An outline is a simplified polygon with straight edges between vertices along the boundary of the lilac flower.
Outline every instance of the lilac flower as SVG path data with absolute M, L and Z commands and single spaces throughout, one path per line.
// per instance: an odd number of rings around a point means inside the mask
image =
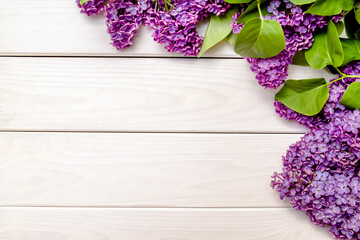
M 180 0 L 172 2 L 173 7 L 171 11 L 167 12 L 164 10 L 151 11 L 151 14 L 148 13 L 144 18 L 144 23 L 154 29 L 153 37 L 155 41 L 161 44 L 164 44 L 166 49 L 170 52 L 180 52 L 186 55 L 196 55 L 199 53 L 202 43 L 203 38 L 199 36 L 196 30 L 196 23 L 211 14 L 221 15 L 225 13 L 230 6 L 222 0 L 217 0 L 213 1 L 207 0 Z
M 275 103 L 276 111 L 282 116 L 288 119 L 297 121 L 301 124 L 309 127 L 310 131 L 296 143 L 291 146 L 283 160 L 284 167 L 282 173 L 275 173 L 271 184 L 279 193 L 281 199 L 288 198 L 295 209 L 304 211 L 313 222 L 321 226 L 328 225 L 333 236 L 338 239 L 360 239 L 359 231 L 360 225 L 360 167 L 360 147 L 358 134 L 360 111 L 346 109 L 340 102 L 345 90 L 356 79 L 347 78 L 330 85 L 330 96 L 323 111 L 317 115 L 309 117 L 296 113 L 278 102 Z M 360 63 L 354 62 L 345 67 L 342 71 L 349 75 L 360 75 Z
M 86 1 L 82 6 L 80 3 L 81 0 L 76 0 L 76 2 L 77 6 L 82 10 L 79 12 L 87 14 L 89 16 L 93 15 L 97 15 L 102 11 L 104 10 L 104 0 L 90 0 Z

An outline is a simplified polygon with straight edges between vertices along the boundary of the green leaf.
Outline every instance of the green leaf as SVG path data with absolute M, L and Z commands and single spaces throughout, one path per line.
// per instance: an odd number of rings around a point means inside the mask
M 343 49 L 334 23 L 330 20 L 328 27 L 327 33 L 320 33 L 314 36 L 315 39 L 313 44 L 310 49 L 306 50 L 305 55 L 306 59 L 310 66 L 316 69 L 321 69 L 328 65 L 333 65 L 331 66 L 337 67 L 341 65 L 343 61 L 344 55 Z
M 230 4 L 235 4 L 248 3 L 253 0 L 223 0 L 226 2 Z
M 357 40 L 360 40 L 360 29 L 356 31 L 354 36 L 355 36 L 356 41 Z
M 198 55 L 199 58 L 204 52 L 212 47 L 224 39 L 231 33 L 232 29 L 230 26 L 230 22 L 232 21 L 232 17 L 237 9 L 233 9 L 228 11 L 225 15 L 220 16 L 212 15 L 205 35 L 201 49 Z
M 342 104 L 347 107 L 355 109 L 360 109 L 360 82 L 355 82 L 349 85 L 349 86 L 345 92 L 341 100 L 341 104 Z
M 231 32 L 227 37 L 228 38 L 226 38 L 229 43 L 233 46 L 235 46 L 236 41 L 238 34 L 235 34 Z
M 359 24 L 360 22 L 360 9 L 356 9 L 355 12 L 355 18 Z
M 275 99 L 281 102 L 288 107 L 299 113 L 306 115 L 311 116 L 318 114 L 321 110 L 326 102 L 329 96 L 329 89 L 324 78 L 313 78 L 315 79 L 294 80 L 290 80 L 286 81 L 284 85 L 279 92 L 275 95 Z
M 343 33 L 344 29 L 345 28 L 344 23 L 339 21 L 340 22 L 335 23 L 336 28 L 339 36 Z
M 258 18 L 259 17 L 259 13 L 257 7 L 257 1 L 253 1 L 240 16 L 238 19 L 238 23 L 245 23 L 250 20 L 254 18 Z M 261 3 L 259 4 L 263 5 L 261 8 L 262 15 L 265 16 L 270 14 L 267 11 L 267 6 L 263 4 L 269 0 L 261 0 Z
M 328 26 L 327 35 L 327 44 L 329 51 L 331 61 L 332 59 L 332 64 L 335 68 L 336 67 L 340 66 L 342 63 L 344 58 L 344 54 L 341 42 L 339 38 L 338 32 L 336 27 L 334 23 L 330 21 Z
M 302 66 L 309 66 L 308 62 L 306 60 L 305 55 L 305 51 L 304 50 L 296 52 L 292 60 L 292 64 Z
M 318 0 L 305 12 L 308 13 L 324 16 L 330 16 L 340 14 L 343 9 L 344 2 L 343 1 L 345 0 Z
M 80 3 L 81 6 L 88 1 L 90 0 L 81 0 Z
M 352 39 L 341 39 L 342 47 L 343 45 L 344 55 L 344 59 L 342 64 L 343 66 L 354 60 L 360 60 L 360 40 Z
M 354 0 L 343 0 L 343 10 L 348 11 L 349 11 L 353 8 L 354 4 Z
M 317 0 L 291 0 L 292 3 L 298 5 L 303 5 L 315 2 Z
M 235 52 L 242 56 L 250 57 L 255 58 L 267 58 L 272 57 L 280 53 L 284 49 L 285 45 L 285 39 L 283 31 L 281 25 L 277 21 L 273 20 L 265 20 L 256 18 L 247 22 L 242 29 L 237 38 L 235 46 Z
M 346 33 L 348 38 L 355 38 L 356 33 L 360 28 L 360 24 L 357 22 L 354 10 L 351 10 L 351 11 L 347 13 L 344 19 Z

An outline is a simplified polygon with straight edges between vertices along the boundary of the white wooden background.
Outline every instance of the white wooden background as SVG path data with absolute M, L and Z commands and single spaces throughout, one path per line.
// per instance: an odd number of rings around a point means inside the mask
M 133 47 L 118 53 L 109 43 L 103 17 L 88 17 L 80 14 L 73 0 L 27 0 L 3 1 L 0 5 L 0 234 L 0 240 L 224 240 L 246 240 L 259 239 L 268 240 L 333 239 L 326 231 L 311 224 L 305 215 L 290 208 L 289 204 L 278 199 L 278 194 L 269 187 L 271 173 L 281 170 L 281 158 L 290 144 L 298 140 L 307 129 L 279 118 L 274 112 L 273 103 L 274 91 L 267 91 L 258 85 L 246 62 L 233 53 L 230 46 L 223 43 L 200 59 L 183 57 L 168 53 L 151 39 L 151 31 L 145 27 L 141 29 Z M 328 74 L 300 67 L 290 67 L 291 78 L 323 76 Z

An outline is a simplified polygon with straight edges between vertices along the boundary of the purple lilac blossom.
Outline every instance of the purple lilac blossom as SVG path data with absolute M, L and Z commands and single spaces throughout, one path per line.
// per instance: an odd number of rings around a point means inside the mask
M 113 0 L 109 2 L 106 8 L 105 14 L 106 18 L 106 23 L 110 37 L 112 41 L 112 45 L 119 50 L 131 46 L 133 43 L 133 39 L 138 30 L 143 22 L 143 12 L 146 12 L 151 6 L 150 2 L 145 0 L 139 0 L 136 4 L 129 0 Z
M 109 33 L 114 46 L 118 49 L 126 48 L 132 45 L 135 34 L 142 24 L 149 26 L 154 29 L 153 38 L 157 43 L 164 44 L 166 49 L 170 52 L 178 52 L 186 55 L 197 55 L 200 50 L 203 38 L 198 33 L 195 26 L 197 22 L 211 14 L 221 15 L 227 11 L 230 5 L 220 0 L 211 1 L 209 0 L 179 0 L 171 1 L 171 8 L 167 13 L 163 2 L 154 2 L 151 0 L 138 0 L 135 2 L 128 0 L 111 0 L 106 9 L 106 21 Z
M 106 24 L 112 41 L 112 45 L 119 50 L 128 47 L 132 45 L 135 35 L 142 24 L 149 26 L 154 29 L 153 38 L 157 43 L 164 44 L 166 49 L 170 52 L 177 52 L 182 53 L 186 56 L 191 55 L 195 56 L 199 53 L 203 39 L 196 30 L 195 24 L 211 14 L 222 15 L 229 9 L 230 5 L 222 0 L 173 0 L 169 5 L 170 11 L 165 11 L 165 3 L 161 0 L 156 1 L 148 0 L 110 0 L 108 4 L 104 8 L 104 0 L 90 0 L 81 6 L 79 0 L 75 1 L 81 9 L 81 12 L 91 15 L 97 14 L 105 8 Z
M 322 226 L 330 226 L 330 231 L 336 239 L 360 239 L 360 139 L 357 132 L 360 127 L 360 111 L 346 109 L 340 102 L 342 96 L 349 84 L 360 79 L 346 78 L 330 85 L 330 96 L 322 112 L 315 116 L 310 117 L 296 113 L 277 101 L 275 105 L 278 113 L 285 118 L 298 121 L 299 123 L 309 127 L 310 131 L 289 149 L 283 159 L 283 172 L 274 174 L 271 186 L 278 191 L 282 199 L 288 198 L 295 209 L 304 211 L 315 224 Z M 349 75 L 360 75 L 360 62 L 354 62 L 344 68 L 343 72 Z
M 167 13 L 163 8 L 156 11 L 153 11 L 145 16 L 145 24 L 153 28 L 154 30 L 153 37 L 155 41 L 161 44 L 165 44 L 165 48 L 170 52 L 182 53 L 186 56 L 191 55 L 197 55 L 200 51 L 203 39 L 196 30 L 196 23 L 203 19 L 211 14 L 220 15 L 224 14 L 228 9 L 231 6 L 221 0 L 208 1 L 210 0 L 179 0 L 175 1 L 172 1 L 172 9 Z
M 81 9 L 80 12 L 88 15 L 89 16 L 93 15 L 97 15 L 102 11 L 104 10 L 104 0 L 89 0 L 82 5 L 80 4 L 81 0 L 76 0 L 76 2 L 77 6 Z

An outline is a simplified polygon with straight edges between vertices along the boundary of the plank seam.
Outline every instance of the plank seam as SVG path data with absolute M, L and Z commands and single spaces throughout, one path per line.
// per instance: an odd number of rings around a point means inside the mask
M 242 57 L 203 57 L 199 58 L 195 56 L 191 57 L 181 56 L 130 56 L 102 55 L 66 55 L 68 54 L 62 55 L 46 55 L 48 54 L 40 55 L 21 55 L 5 54 L 1 54 L 0 52 L 0 58 L 108 58 L 139 59 L 204 59 L 231 60 L 237 59 L 240 60 L 244 60 L 244 58 Z
M 0 130 L 0 133 L 70 133 L 82 133 L 87 134 L 85 133 L 104 134 L 108 133 L 121 134 L 199 134 L 228 135 L 299 135 L 306 134 L 306 132 L 215 132 L 193 131 L 139 131 L 107 131 L 85 130 L 78 130 L 80 131 L 66 130 Z

